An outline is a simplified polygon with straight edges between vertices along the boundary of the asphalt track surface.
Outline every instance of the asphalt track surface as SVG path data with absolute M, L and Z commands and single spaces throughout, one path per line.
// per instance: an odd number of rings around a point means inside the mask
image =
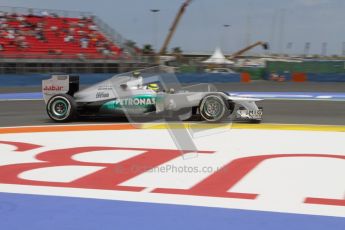
M 311 124 L 334 125 L 345 125 L 345 102 L 321 101 L 283 101 L 277 100 L 271 101 L 267 100 L 259 103 L 264 107 L 264 118 L 263 123 L 299 124 Z M 0 127 L 20 126 L 41 125 L 56 125 L 56 123 L 50 120 L 45 111 L 45 105 L 43 101 L 39 100 L 40 101 L 6 101 L 0 102 Z M 98 118 L 97 119 L 93 118 L 87 119 L 83 118 L 83 119 L 74 123 L 78 124 L 83 123 L 122 122 L 127 121 L 124 119 L 114 118 L 110 119 Z
M 259 103 L 259 106 L 263 106 L 264 110 L 264 116 L 263 123 L 301 124 L 341 125 L 345 125 L 345 101 L 330 101 L 282 100 L 266 100 Z M 0 127 L 40 125 L 49 125 L 56 124 L 49 119 L 46 113 L 44 102 L 40 100 L 34 101 L 0 101 Z M 263 82 L 259 81 L 251 84 L 238 83 L 216 84 L 217 89 L 221 91 L 247 91 L 270 92 L 345 92 L 345 83 L 315 83 L 311 82 L 299 83 L 286 82 L 282 83 L 270 82 Z M 40 92 L 40 86 L 33 87 L 14 87 L 0 88 L 0 93 Z M 114 122 L 122 122 L 127 120 L 117 118 L 109 119 L 83 119 L 75 123 L 91 123 Z

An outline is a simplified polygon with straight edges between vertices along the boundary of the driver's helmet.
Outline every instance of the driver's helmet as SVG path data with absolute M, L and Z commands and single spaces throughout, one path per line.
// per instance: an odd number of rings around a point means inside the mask
M 141 75 L 140 71 L 133 71 L 132 74 L 133 77 L 137 78 L 141 76 Z
M 155 91 L 159 91 L 159 87 L 157 83 L 151 83 L 147 85 L 147 88 Z

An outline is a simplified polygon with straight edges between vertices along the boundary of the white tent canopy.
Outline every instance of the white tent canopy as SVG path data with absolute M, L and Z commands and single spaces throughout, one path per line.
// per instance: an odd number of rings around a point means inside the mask
M 217 47 L 214 52 L 212 56 L 208 59 L 204 61 L 203 62 L 203 63 L 210 64 L 233 64 L 235 63 L 231 61 L 227 59 L 226 59 L 221 50 L 219 47 Z

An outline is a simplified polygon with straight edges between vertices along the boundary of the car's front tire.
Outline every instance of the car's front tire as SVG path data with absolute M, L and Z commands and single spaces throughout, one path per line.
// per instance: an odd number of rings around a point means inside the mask
M 228 107 L 228 103 L 222 96 L 218 95 L 211 94 L 203 98 L 200 105 L 200 113 L 203 119 L 209 122 L 220 122 L 224 120 L 229 116 L 230 112 Z
M 56 122 L 66 122 L 71 121 L 77 117 L 77 108 L 76 104 L 74 100 L 70 95 L 64 94 L 57 94 L 50 98 L 48 102 L 46 107 L 47 113 L 50 118 Z

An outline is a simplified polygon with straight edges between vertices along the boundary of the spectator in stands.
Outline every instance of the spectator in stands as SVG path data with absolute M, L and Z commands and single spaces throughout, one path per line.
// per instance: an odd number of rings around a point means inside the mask
M 6 34 L 5 30 L 0 29 L 0 38 L 6 38 L 7 32 Z
M 25 40 L 25 37 L 23 36 L 16 36 L 14 41 L 16 46 L 18 47 L 16 48 L 22 49 L 27 48 L 27 44 Z
M 59 29 L 56 25 L 52 25 L 50 28 L 51 31 L 55 33 L 54 34 L 57 38 L 60 34 Z
M 74 34 L 75 30 L 75 28 L 74 27 L 70 27 L 68 31 L 69 31 L 70 34 Z
M 98 40 L 98 38 L 96 37 L 92 37 L 91 40 L 95 45 L 96 46 L 97 46 Z
M 81 20 L 80 22 L 79 20 L 78 27 L 83 28 L 85 27 L 85 25 Z
M 23 15 L 18 15 L 16 18 L 17 21 L 21 22 L 25 21 L 25 17 L 21 16 Z
M 17 44 L 17 46 L 21 49 L 29 48 L 28 47 L 28 43 L 25 41 L 19 41 Z
M 89 40 L 85 37 L 84 37 L 80 39 L 80 42 L 81 48 L 85 49 L 88 48 Z
M 78 35 L 82 36 L 86 36 L 86 32 L 81 30 L 80 30 L 76 33 L 78 33 Z
M 16 19 L 18 15 L 15 13 L 13 13 L 8 17 L 9 21 L 14 21 L 12 22 L 16 21 Z
M 98 30 L 97 26 L 93 24 L 89 25 L 88 29 L 89 27 L 89 30 L 96 31 Z
M 103 49 L 102 52 L 103 55 L 106 56 L 110 56 L 111 52 L 107 49 Z
M 0 12 L 0 51 L 2 51 L 6 48 L 6 53 L 34 52 L 38 55 L 50 53 L 51 54 L 60 54 L 64 52 L 69 53 L 67 54 L 87 53 L 88 57 L 101 57 L 101 55 L 109 56 L 116 55 L 117 50 L 115 45 L 102 35 L 102 31 L 97 28 L 91 17 L 85 17 L 80 19 L 65 17 L 58 18 L 58 15 L 49 14 L 47 11 L 42 11 L 40 15 L 35 15 L 34 10 L 28 10 L 28 14 L 21 14 Z M 40 42 L 47 42 L 49 38 L 50 43 L 43 46 Z M 61 47 L 61 50 L 57 50 L 56 47 Z M 55 39 L 54 36 L 58 38 L 61 37 L 61 39 Z M 84 52 L 86 48 L 88 52 Z
M 55 13 L 53 13 L 50 15 L 54 18 L 59 18 L 59 15 Z
M 41 14 L 43 17 L 49 17 L 50 16 L 49 12 L 45 11 L 42 11 Z
M 33 9 L 30 8 L 28 11 L 28 13 L 27 17 L 34 17 L 34 13 Z
M 35 29 L 35 27 L 33 23 L 26 21 L 25 21 L 21 23 L 21 26 L 22 28 Z
M 11 29 L 9 29 L 8 31 L 7 29 L 7 34 L 6 38 L 11 39 L 9 40 L 14 40 L 15 38 L 15 31 Z
M 26 37 L 22 35 L 18 36 L 17 36 L 16 40 L 17 38 L 17 41 L 21 41 L 19 42 L 24 41 L 26 40 Z
M 69 27 L 74 29 L 78 27 L 78 23 L 74 21 L 69 23 L 70 24 Z
M 8 24 L 6 22 L 2 21 L 0 21 L 0 29 L 4 29 L 8 27 Z
M 61 55 L 62 53 L 62 51 L 58 49 L 50 49 L 49 51 L 48 49 L 48 54 Z
M 39 22 L 36 24 L 36 28 L 41 29 L 45 28 L 44 27 L 44 22 L 42 21 L 43 22 Z
M 41 40 L 42 40 L 42 39 L 44 35 L 43 36 L 43 31 L 39 30 L 36 29 L 35 31 L 35 35 L 36 39 Z
M 5 23 L 7 23 L 7 21 L 8 21 L 6 17 L 0 17 L 0 24 L 1 22 L 0 26 L 1 25 Z
M 43 42 L 47 42 L 47 41 L 44 35 L 42 30 L 40 30 L 36 32 L 36 38 L 41 41 Z
M 74 36 L 70 34 L 66 35 L 64 38 L 64 42 L 68 42 L 66 43 L 70 42 L 74 42 Z
M 108 42 L 104 42 L 104 43 L 103 47 L 107 50 L 110 50 L 111 48 L 109 43 Z
M 51 31 L 57 31 L 58 29 L 59 28 L 55 25 L 52 25 L 50 28 Z

